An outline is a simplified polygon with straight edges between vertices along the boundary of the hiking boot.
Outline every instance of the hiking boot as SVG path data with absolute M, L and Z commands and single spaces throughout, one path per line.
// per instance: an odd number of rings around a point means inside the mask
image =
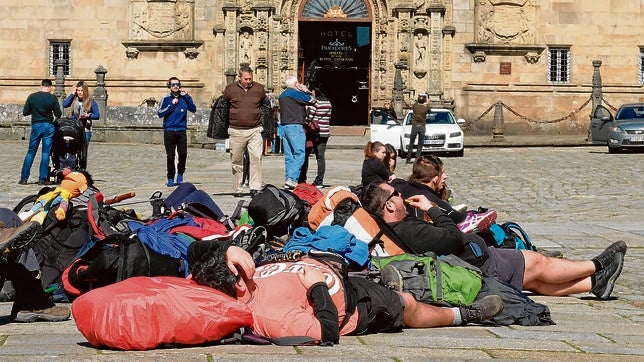
M 29 222 L 17 227 L 12 227 L 8 228 L 4 226 L 0 228 L 0 261 L 5 261 L 9 253 L 13 251 L 22 249 L 31 244 L 41 232 L 41 225 L 35 222 Z
M 183 183 L 183 174 L 177 174 L 177 176 L 176 180 L 175 185 L 179 185 Z
M 456 225 L 464 233 L 475 233 L 484 231 L 489 229 L 489 227 L 496 221 L 497 215 L 496 210 L 489 210 L 479 213 L 473 212 L 469 213 L 464 221 Z
M 598 256 L 592 259 L 597 262 L 602 266 L 602 270 L 596 271 L 591 277 L 592 286 L 591 293 L 601 299 L 608 299 L 614 287 L 615 282 L 621 273 L 623 266 L 624 258 L 627 247 L 624 241 L 617 241 L 611 245 Z
M 503 303 L 501 298 L 497 295 L 489 295 L 468 306 L 460 306 L 459 309 L 461 314 L 462 324 L 465 324 L 475 322 L 479 322 L 493 318 L 503 310 Z
M 55 322 L 68 320 L 70 317 L 70 309 L 66 306 L 60 306 L 56 305 L 49 308 L 39 310 L 19 311 L 13 321 L 18 322 L 29 323 L 39 321 Z
M 388 288 L 399 292 L 403 292 L 403 280 L 402 276 L 398 270 L 390 264 L 387 264 L 381 271 L 381 284 Z
M 174 181 L 172 178 L 168 178 L 167 181 L 167 187 L 171 187 L 175 186 Z
M 22 180 L 19 180 L 18 184 L 22 185 L 26 185 L 28 184 L 27 180 L 26 180 L 20 179 Z
M 288 179 L 285 181 L 284 188 L 287 189 L 295 189 L 296 186 L 297 188 L 297 182 L 294 181 L 290 179 Z

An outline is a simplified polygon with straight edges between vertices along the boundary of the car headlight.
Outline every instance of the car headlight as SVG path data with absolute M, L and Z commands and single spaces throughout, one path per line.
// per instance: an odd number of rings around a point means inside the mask
M 457 137 L 461 136 L 462 134 L 462 132 L 458 131 L 460 132 L 453 132 L 449 134 L 450 138 Z
M 624 133 L 624 132 L 619 126 L 615 126 L 611 128 L 610 131 L 616 133 Z

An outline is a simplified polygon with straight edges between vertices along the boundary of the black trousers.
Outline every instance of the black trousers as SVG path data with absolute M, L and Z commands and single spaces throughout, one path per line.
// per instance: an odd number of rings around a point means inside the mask
M 187 135 L 186 131 L 164 131 L 164 144 L 166 153 L 167 167 L 167 179 L 174 179 L 175 173 L 183 174 L 186 168 L 187 150 Z M 178 159 L 175 172 L 175 152 L 178 157 Z
M 425 132 L 426 128 L 425 125 L 412 125 L 410 136 L 410 138 L 407 155 L 406 159 L 409 161 L 412 156 L 412 150 L 415 144 L 416 146 L 416 158 L 419 158 L 421 154 L 425 136 Z M 416 138 L 419 139 L 416 145 Z

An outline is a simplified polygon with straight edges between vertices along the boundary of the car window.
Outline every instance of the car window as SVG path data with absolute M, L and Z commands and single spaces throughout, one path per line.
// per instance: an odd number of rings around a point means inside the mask
M 426 118 L 426 123 L 429 124 L 453 124 L 455 123 L 453 119 L 448 112 L 429 112 Z
M 618 120 L 629 119 L 634 118 L 636 117 L 636 113 L 634 109 L 629 107 L 630 108 L 622 108 L 616 115 L 615 119 Z
M 371 116 L 371 124 L 376 124 L 385 125 L 387 124 L 387 120 L 388 118 L 385 112 L 378 110 L 373 110 Z

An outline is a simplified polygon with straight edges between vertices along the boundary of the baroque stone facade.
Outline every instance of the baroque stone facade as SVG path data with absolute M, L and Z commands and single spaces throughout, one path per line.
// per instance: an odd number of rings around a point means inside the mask
M 592 91 L 593 60 L 601 60 L 606 103 L 616 106 L 625 102 L 644 101 L 642 70 L 644 8 L 640 0 L 601 2 L 578 0 L 255 0 L 87 0 L 80 3 L 70 0 L 52 2 L 5 0 L 3 6 L 9 16 L 0 32 L 0 46 L 4 54 L 0 61 L 0 104 L 21 104 L 29 93 L 35 90 L 41 78 L 48 77 L 51 42 L 70 42 L 70 74 L 65 80 L 66 94 L 77 80 L 94 80 L 97 66 L 105 67 L 106 102 L 111 107 L 137 107 L 159 100 L 168 92 L 164 85 L 170 76 L 178 76 L 201 108 L 207 108 L 235 76 L 240 64 L 248 62 L 255 70 L 255 79 L 276 95 L 282 91 L 282 80 L 289 74 L 304 74 L 300 68 L 302 40 L 299 33 L 303 22 L 358 22 L 369 26 L 369 47 L 366 107 L 379 106 L 392 99 L 399 112 L 409 107 L 418 94 L 427 93 L 433 105 L 452 108 L 458 118 L 465 118 L 470 124 L 469 132 L 488 134 L 492 126 L 491 106 L 500 101 L 507 107 L 505 121 L 508 132 L 583 133 L 587 127 L 591 107 L 584 105 Z M 569 49 L 568 82 L 553 82 L 548 80 L 551 48 Z M 356 125 L 367 125 L 367 116 L 351 120 Z M 15 119 L 16 115 L 0 115 L 0 123 Z

